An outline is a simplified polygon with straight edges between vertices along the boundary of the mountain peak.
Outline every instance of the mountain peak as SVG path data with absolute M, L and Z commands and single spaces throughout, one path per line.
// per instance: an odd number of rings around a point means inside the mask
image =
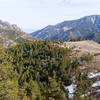
M 2 46 L 7 46 L 18 43 L 24 41 L 24 38 L 25 40 L 27 36 L 27 39 L 31 38 L 31 36 L 22 31 L 17 25 L 8 23 L 9 22 L 5 22 L 1 20 L 0 21 L 0 44 L 4 45 Z
M 7 22 L 0 20 L 0 29 L 9 30 L 13 30 L 21 32 L 23 31 L 15 24 L 11 24 Z
M 38 31 L 32 33 L 32 36 L 35 38 L 49 40 L 61 40 L 65 41 L 76 40 L 80 38 L 83 39 L 89 40 L 93 40 L 100 43 L 100 15 L 93 15 L 89 16 L 86 16 L 76 20 L 65 21 L 55 25 L 50 26 L 52 25 L 50 25 Z

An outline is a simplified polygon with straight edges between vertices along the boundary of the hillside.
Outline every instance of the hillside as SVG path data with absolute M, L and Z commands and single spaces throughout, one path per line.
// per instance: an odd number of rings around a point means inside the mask
M 93 41 L 87 41 L 89 40 L 85 41 L 81 41 L 69 42 L 65 42 L 62 44 L 66 47 L 71 48 L 75 51 L 82 52 L 80 53 L 85 53 L 88 52 L 86 53 L 96 54 L 100 54 L 100 44 L 97 43 Z
M 24 41 L 24 39 L 30 39 L 31 37 L 32 36 L 28 35 L 20 29 L 17 25 L 13 24 L 9 24 L 8 22 L 4 22 L 0 20 L 0 45 L 7 46 L 18 43 Z
M 83 39 L 86 40 L 93 40 L 99 43 L 100 43 L 100 16 L 98 15 L 94 15 L 90 16 L 87 16 L 80 19 L 69 21 L 65 21 L 55 25 L 50 25 L 42 29 L 35 32 L 31 33 L 34 38 L 42 39 L 47 40 L 60 40 L 67 41 Z
M 13 46 L 6 48 L 0 47 L 0 91 L 0 99 L 3 100 L 72 100 L 72 98 L 75 100 L 98 100 L 98 98 L 100 98 L 100 69 L 100 59 L 98 59 L 100 50 L 100 44 L 98 44 L 92 41 L 67 42 L 53 41 L 26 41 Z M 94 64 L 94 60 L 97 64 L 98 61 L 98 65 Z M 90 65 L 93 63 L 93 66 Z
M 65 48 L 66 48 L 66 47 L 71 49 L 73 53 L 73 55 L 76 55 L 78 57 L 83 57 L 79 59 L 82 60 L 87 60 L 87 62 L 84 62 L 80 64 L 80 68 L 86 70 L 84 71 L 89 71 L 89 77 L 92 81 L 93 79 L 92 88 L 93 88 L 92 92 L 89 92 L 85 94 L 85 96 L 89 96 L 90 98 L 90 100 L 98 100 L 100 97 L 100 44 L 97 43 L 93 41 L 78 41 L 74 42 L 65 42 L 60 46 Z M 98 97 L 98 99 L 95 98 Z M 91 61 L 88 61 L 89 60 Z
M 97 43 L 93 41 L 79 41 L 75 42 L 65 42 L 60 46 L 64 47 L 71 48 L 73 52 L 79 56 L 81 56 L 89 53 L 89 54 L 93 55 L 93 60 L 89 63 L 84 66 L 86 67 L 90 67 L 91 69 L 95 68 L 93 69 L 99 69 L 100 71 L 100 44 Z

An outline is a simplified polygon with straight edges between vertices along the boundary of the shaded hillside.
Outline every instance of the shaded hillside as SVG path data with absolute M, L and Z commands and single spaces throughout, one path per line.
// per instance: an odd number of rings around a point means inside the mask
M 67 21 L 65 21 L 61 23 L 54 25 L 50 25 L 38 31 L 32 33 L 32 36 L 35 38 L 49 40 L 61 40 L 65 41 L 76 40 L 84 39 L 87 40 L 85 39 L 91 40 L 95 40 L 95 41 L 100 43 L 100 16 L 98 15 L 93 15 L 91 16 L 87 16 L 77 20 Z

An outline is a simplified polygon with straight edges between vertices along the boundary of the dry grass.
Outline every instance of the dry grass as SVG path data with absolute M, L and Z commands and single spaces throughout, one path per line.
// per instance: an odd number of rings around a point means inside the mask
M 73 49 L 71 50 L 73 51 L 79 55 L 79 56 L 84 54 L 89 53 L 92 55 L 94 55 L 93 60 L 84 66 L 88 67 L 100 70 L 100 44 L 97 43 L 93 41 L 79 41 L 77 42 L 64 42 L 63 46 L 66 47 Z

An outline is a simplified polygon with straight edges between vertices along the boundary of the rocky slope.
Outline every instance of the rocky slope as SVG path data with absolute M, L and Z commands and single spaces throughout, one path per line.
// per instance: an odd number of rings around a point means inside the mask
M 42 29 L 32 33 L 32 36 L 39 39 L 52 40 L 60 40 L 67 41 L 80 39 L 91 40 L 95 40 L 95 41 L 100 43 L 100 16 L 98 15 L 94 15 L 90 16 L 87 16 L 77 20 L 67 21 L 65 21 L 61 23 L 54 25 L 50 25 Z
M 7 46 L 18 43 L 18 42 L 22 42 L 25 38 L 26 40 L 26 36 L 28 40 L 29 39 L 32 37 L 29 35 L 28 35 L 24 32 L 16 25 L 14 24 L 12 25 L 7 22 L 4 22 L 0 20 L 0 45 Z

